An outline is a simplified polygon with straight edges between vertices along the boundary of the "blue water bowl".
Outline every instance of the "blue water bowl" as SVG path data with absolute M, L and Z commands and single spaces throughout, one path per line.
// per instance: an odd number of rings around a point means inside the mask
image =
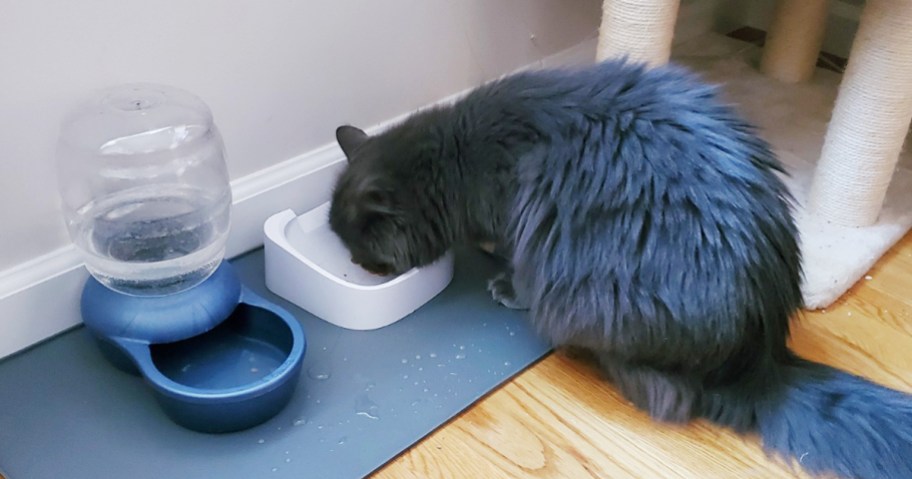
M 153 390 L 162 408 L 173 421 L 192 430 L 211 433 L 231 432 L 255 426 L 273 417 L 288 403 L 295 389 L 306 347 L 305 335 L 298 321 L 288 312 L 242 286 L 230 263 L 224 262 L 205 283 L 172 296 L 144 297 L 126 295 L 112 291 L 91 278 L 87 281 L 82 298 L 82 315 L 86 325 L 98 342 L 104 355 L 116 366 L 124 370 L 142 375 Z

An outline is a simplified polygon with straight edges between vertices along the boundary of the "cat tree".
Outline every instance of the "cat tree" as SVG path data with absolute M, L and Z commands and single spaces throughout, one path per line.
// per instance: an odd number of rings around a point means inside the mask
M 907 0 L 868 0 L 855 39 L 836 103 L 812 187 L 809 206 L 812 212 L 832 222 L 847 226 L 868 226 L 876 222 L 912 117 L 912 3 Z M 806 0 L 789 0 L 794 3 Z
M 884 202 L 912 116 L 912 0 L 868 0 L 861 16 L 859 29 L 854 41 L 806 200 L 797 214 L 801 232 L 806 276 L 803 291 L 807 305 L 812 308 L 824 307 L 846 291 L 909 228 L 910 214 L 895 209 L 884 215 Z M 599 60 L 623 54 L 653 65 L 661 64 L 669 60 L 679 0 L 605 0 L 597 53 Z M 824 35 L 829 0 L 778 0 L 760 63 L 760 70 L 769 77 L 785 83 L 807 82 L 812 79 Z M 884 222 L 894 222 L 888 239 L 871 241 L 863 255 L 853 250 L 860 247 L 851 241 L 884 232 Z M 833 267 L 846 256 L 854 256 L 851 263 Z
M 680 0 L 604 0 L 602 20 L 599 31 L 599 38 L 596 57 L 601 60 L 626 54 L 632 60 L 645 62 L 651 65 L 659 65 L 667 62 L 670 56 L 675 24 L 679 8 Z

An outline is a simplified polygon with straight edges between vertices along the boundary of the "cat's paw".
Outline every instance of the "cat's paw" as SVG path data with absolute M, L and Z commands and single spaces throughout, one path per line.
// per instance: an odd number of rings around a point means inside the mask
M 509 274 L 504 271 L 488 281 L 487 288 L 494 300 L 500 304 L 508 308 L 522 310 L 529 309 L 528 302 L 519 297 L 516 292 Z

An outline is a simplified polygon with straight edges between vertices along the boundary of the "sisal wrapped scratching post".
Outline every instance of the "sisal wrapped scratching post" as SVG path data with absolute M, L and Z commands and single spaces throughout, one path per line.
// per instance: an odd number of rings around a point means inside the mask
M 912 2 L 905 0 L 868 0 L 861 17 L 859 29 L 855 38 L 811 188 L 809 204 L 810 211 L 822 219 L 844 226 L 867 226 L 876 222 L 912 117 Z
M 645 62 L 651 65 L 661 65 L 669 60 L 675 24 L 680 2 L 679 0 L 604 0 L 597 52 L 598 61 L 627 54 L 631 60 Z
M 812 77 L 824 37 L 829 0 L 778 0 L 774 15 L 774 20 L 770 26 L 760 65 L 761 71 L 772 78 L 788 83 L 795 83 L 807 81 Z

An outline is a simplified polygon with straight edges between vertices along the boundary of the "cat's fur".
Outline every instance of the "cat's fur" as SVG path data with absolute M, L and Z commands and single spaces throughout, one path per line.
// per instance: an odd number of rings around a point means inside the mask
M 593 352 L 607 375 L 626 397 L 658 419 L 679 422 L 701 417 L 740 431 L 758 431 L 767 449 L 795 457 L 808 470 L 868 479 L 912 479 L 912 398 L 835 369 L 798 358 L 786 346 L 789 318 L 801 307 L 799 253 L 788 193 L 776 173 L 783 170 L 766 143 L 708 86 L 683 69 L 671 66 L 649 69 L 619 60 L 581 69 L 525 72 L 482 86 L 454 105 L 421 112 L 374 138 L 353 127 L 339 127 L 336 137 L 351 162 L 335 187 L 330 217 L 331 226 L 352 252 L 353 260 L 378 273 L 388 274 L 431 263 L 458 242 L 494 242 L 508 260 L 510 270 L 489 283 L 494 298 L 509 306 L 527 308 L 534 328 L 555 344 L 583 348 Z

